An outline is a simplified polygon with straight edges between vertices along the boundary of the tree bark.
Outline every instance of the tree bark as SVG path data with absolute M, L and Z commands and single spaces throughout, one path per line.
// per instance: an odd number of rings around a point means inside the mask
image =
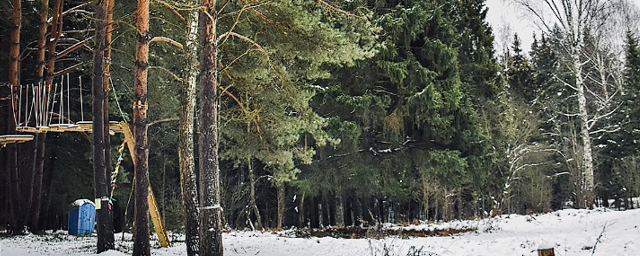
M 136 58 L 135 65 L 136 67 L 134 85 L 133 120 L 134 134 L 135 162 L 135 199 L 136 201 L 134 210 L 135 220 L 135 227 L 133 255 L 150 255 L 150 240 L 148 224 L 149 200 L 148 202 L 149 190 L 148 155 L 147 126 L 147 78 L 149 47 L 150 38 L 149 33 L 149 0 L 138 0 L 137 5 L 136 25 L 137 31 Z
M 33 190 L 32 194 L 33 198 L 29 215 L 28 225 L 30 230 L 34 231 L 39 229 L 38 223 L 39 223 L 42 198 L 42 185 L 45 151 L 45 145 L 46 133 L 39 133 L 35 135 L 36 151 L 34 169 Z M 45 54 L 47 25 L 49 0 L 41 0 L 40 13 L 40 22 L 37 53 L 37 65 L 36 70 L 39 83 L 45 90 L 45 95 L 47 95 L 47 89 L 49 88 L 44 81 Z M 46 125 L 46 111 L 40 114 L 40 118 L 42 125 Z M 42 102 L 47 102 L 47 96 Z
M 201 51 L 200 56 L 200 83 L 201 91 L 199 125 L 199 168 L 200 192 L 199 196 L 200 210 L 200 255 L 223 255 L 220 194 L 219 181 L 218 148 L 218 133 L 217 74 L 217 51 L 216 32 L 217 14 L 215 10 L 216 0 L 200 0 L 199 29 Z
M 188 12 L 187 21 L 188 28 L 185 36 L 184 55 L 184 62 L 182 76 L 181 107 L 179 134 L 179 159 L 181 192 L 184 214 L 185 212 L 185 223 L 187 255 L 192 256 L 199 254 L 199 234 L 197 200 L 197 189 L 196 176 L 194 170 L 193 139 L 194 119 L 196 99 L 196 91 L 198 70 L 197 63 L 197 52 L 198 12 L 193 10 Z
M 282 230 L 282 223 L 284 218 L 285 204 L 285 186 L 284 182 L 276 182 L 277 196 L 277 230 Z
M 35 152 L 34 171 L 32 183 L 32 196 L 30 209 L 29 216 L 27 222 L 30 231 L 33 232 L 39 230 L 39 223 L 42 199 L 42 189 L 44 165 L 45 153 L 45 147 L 46 133 L 39 133 L 35 135 L 35 144 L 36 148 Z
M 36 72 L 40 82 L 44 78 L 45 58 L 46 36 L 47 29 L 48 25 L 47 21 L 48 17 L 49 0 L 41 0 L 42 2 L 40 8 L 40 23 L 38 41 L 37 61 Z
M 109 207 L 109 180 L 106 174 L 107 170 L 106 165 L 105 152 L 108 148 L 104 140 L 104 115 L 103 102 L 105 99 L 105 94 L 103 86 L 104 82 L 104 72 L 105 58 L 104 54 L 106 47 L 106 25 L 107 5 L 106 0 L 102 0 L 97 2 L 95 10 L 96 34 L 95 38 L 96 42 L 93 59 L 94 63 L 93 78 L 93 100 L 92 104 L 93 110 L 93 131 L 94 161 L 93 159 L 95 197 L 99 202 L 99 209 L 96 209 L 97 233 L 98 233 L 97 250 L 98 253 L 114 248 L 113 224 Z M 48 72 L 54 71 L 51 68 Z
M 13 7 L 12 18 L 13 27 L 12 27 L 10 39 L 11 40 L 9 56 L 10 56 L 9 71 L 9 78 L 8 80 L 10 85 L 19 85 L 19 67 L 20 39 L 21 23 L 22 19 L 21 8 L 21 0 L 12 0 Z M 13 120 L 10 121 L 13 122 Z
M 247 162 L 248 166 L 249 177 L 250 185 L 250 206 L 252 209 L 256 218 L 257 225 L 257 229 L 262 230 L 263 227 L 261 218 L 259 210 L 256 203 L 255 194 L 255 184 L 254 171 L 252 167 L 252 162 L 250 157 Z
M 109 91 L 110 75 L 111 53 L 112 30 L 113 24 L 113 14 L 114 0 L 105 0 L 106 16 L 106 30 L 104 56 L 105 61 L 104 64 L 104 76 L 103 81 L 104 97 L 103 101 L 104 129 L 105 157 L 105 174 L 111 182 L 111 156 L 110 133 L 109 121 L 110 123 L 109 114 Z M 109 183 L 107 187 L 108 193 L 111 196 L 111 184 Z M 110 219 L 113 219 L 113 212 L 109 210 Z
M 304 228 L 305 226 L 305 213 L 304 208 L 305 194 L 304 192 L 300 198 L 299 203 L 298 215 L 299 213 L 299 222 L 298 227 L 300 228 Z
M 321 202 L 317 204 L 318 223 L 318 228 L 322 229 L 323 227 L 324 229 L 323 212 L 322 208 L 322 204 Z M 278 206 L 280 206 L 280 201 L 278 198 Z
M 21 208 L 21 192 L 19 183 L 17 153 L 17 148 L 15 144 L 9 144 L 6 146 L 7 154 L 7 169 L 9 173 L 9 178 L 11 182 L 11 188 L 10 198 L 12 206 L 11 228 L 14 234 L 22 232 L 23 226 L 23 213 L 19 212 L 19 208 Z M 10 57 L 8 79 L 10 86 L 19 85 L 20 79 L 19 69 L 20 65 L 19 57 L 20 49 L 20 36 L 22 16 L 21 11 L 21 0 L 13 0 L 12 23 L 13 26 L 11 31 L 9 55 Z M 15 132 L 15 116 L 13 112 L 13 102 L 17 102 L 17 98 L 9 92 L 8 95 L 12 102 L 8 101 L 7 118 L 7 133 L 11 133 Z
M 586 207 L 593 208 L 594 194 L 594 174 L 593 159 L 591 143 L 591 138 L 589 132 L 587 102 L 585 93 L 584 82 L 582 76 L 582 64 L 579 55 L 580 51 L 576 45 L 573 51 L 574 51 L 573 62 L 575 70 L 575 80 L 578 95 L 579 113 L 579 119 L 581 127 L 580 136 L 582 141 L 583 151 L 583 161 L 582 161 L 585 178 L 584 189 Z
M 336 193 L 335 201 L 336 205 L 335 210 L 335 225 L 339 227 L 343 227 L 345 226 L 344 217 L 344 206 L 342 194 L 339 192 Z
M 50 36 L 48 48 L 46 67 L 45 74 L 45 83 L 47 87 L 47 90 L 51 91 L 51 86 L 53 82 L 53 75 L 55 71 L 56 53 L 56 47 L 61 35 L 62 27 L 62 16 L 63 4 L 64 0 L 55 0 L 54 5 L 54 9 L 51 26 Z M 96 20 L 96 25 L 100 24 L 104 24 L 104 19 L 102 20 Z M 98 32 L 96 29 L 96 43 L 97 41 Z M 103 27 L 96 27 L 103 31 Z M 95 14 L 97 18 L 97 13 Z M 98 46 L 98 43 L 95 44 Z M 95 53 L 94 56 L 95 59 Z

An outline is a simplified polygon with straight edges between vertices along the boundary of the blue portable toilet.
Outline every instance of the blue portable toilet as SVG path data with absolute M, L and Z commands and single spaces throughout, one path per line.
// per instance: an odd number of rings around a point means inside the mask
M 68 229 L 68 233 L 71 235 L 88 235 L 94 233 L 95 206 L 93 202 L 87 199 L 78 199 L 71 204 L 71 210 L 69 214 Z

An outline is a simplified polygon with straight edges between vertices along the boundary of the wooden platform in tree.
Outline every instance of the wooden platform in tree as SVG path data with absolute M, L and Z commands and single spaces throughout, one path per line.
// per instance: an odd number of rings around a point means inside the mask
M 36 133 L 57 132 L 81 132 L 92 133 L 93 124 L 92 121 L 82 121 L 74 124 L 53 124 L 49 126 L 31 127 L 19 127 L 15 129 L 20 132 Z M 150 186 L 148 198 L 149 202 L 149 211 L 154 228 L 158 236 L 161 247 L 168 247 L 170 243 L 159 209 L 152 190 Z M 133 135 L 128 124 L 124 122 L 110 121 L 109 126 L 109 132 L 112 136 L 116 133 L 123 133 L 132 159 L 135 159 L 133 144 Z M 32 135 L 10 135 L 12 136 L 20 136 L 21 139 L 25 141 L 34 139 Z M 13 140 L 17 140 L 19 137 L 14 137 Z
M 12 143 L 22 143 L 24 142 L 33 140 L 33 135 L 0 135 L 0 145 L 4 146 L 4 145 Z
M 92 128 L 93 124 L 92 121 L 84 121 L 73 124 L 51 124 L 50 126 L 28 127 L 17 127 L 16 131 L 20 132 L 33 133 L 59 132 L 81 132 L 92 133 Z M 110 121 L 109 127 L 109 131 L 110 135 L 114 135 L 116 133 L 123 133 L 123 127 L 121 123 L 116 121 Z

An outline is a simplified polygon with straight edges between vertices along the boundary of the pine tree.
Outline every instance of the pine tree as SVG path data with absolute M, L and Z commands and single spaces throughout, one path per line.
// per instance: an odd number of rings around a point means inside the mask
M 240 35 L 259 35 L 254 39 L 237 36 L 230 36 L 222 41 L 220 48 L 224 74 L 220 81 L 232 97 L 226 97 L 221 106 L 226 109 L 221 118 L 226 125 L 222 128 L 224 152 L 221 156 L 250 171 L 250 180 L 253 160 L 259 161 L 265 170 L 272 175 L 271 182 L 277 192 L 278 209 L 277 228 L 282 228 L 285 209 L 285 187 L 298 176 L 301 165 L 310 163 L 315 150 L 312 145 L 323 145 L 328 142 L 336 143 L 322 129 L 326 124 L 308 104 L 313 95 L 311 82 L 329 75 L 324 65 L 342 66 L 351 65 L 356 60 L 371 55 L 370 39 L 372 26 L 363 13 L 349 13 L 335 6 L 330 8 L 320 3 L 314 7 L 297 3 L 280 2 L 260 8 L 261 13 L 269 13 L 268 17 L 247 12 L 246 17 L 250 22 L 237 23 L 234 30 Z M 227 20 L 221 20 L 220 27 L 224 28 L 232 26 Z M 321 12 L 313 10 L 320 7 Z
M 97 230 L 98 235 L 97 246 L 97 251 L 101 252 L 115 248 L 114 247 L 113 222 L 111 216 L 111 210 L 109 206 L 109 179 L 107 175 L 110 169 L 107 165 L 106 155 L 106 151 L 110 150 L 110 146 L 105 139 L 105 134 L 104 119 L 105 115 L 104 102 L 108 98 L 104 91 L 105 67 L 106 63 L 105 54 L 108 44 L 106 40 L 107 32 L 107 26 L 106 22 L 108 9 L 108 0 L 104 0 L 96 3 L 95 19 L 96 29 L 96 46 L 94 47 L 93 64 L 93 96 L 92 108 L 93 114 L 93 159 L 95 198 L 100 201 L 100 208 L 96 210 Z

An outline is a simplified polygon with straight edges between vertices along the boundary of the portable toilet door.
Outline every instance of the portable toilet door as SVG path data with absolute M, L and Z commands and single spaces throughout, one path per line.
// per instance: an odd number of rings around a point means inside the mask
M 69 214 L 69 218 L 68 233 L 71 235 L 88 235 L 94 233 L 95 211 L 95 205 L 90 200 L 86 199 L 81 199 L 74 201 L 71 206 L 71 210 Z

